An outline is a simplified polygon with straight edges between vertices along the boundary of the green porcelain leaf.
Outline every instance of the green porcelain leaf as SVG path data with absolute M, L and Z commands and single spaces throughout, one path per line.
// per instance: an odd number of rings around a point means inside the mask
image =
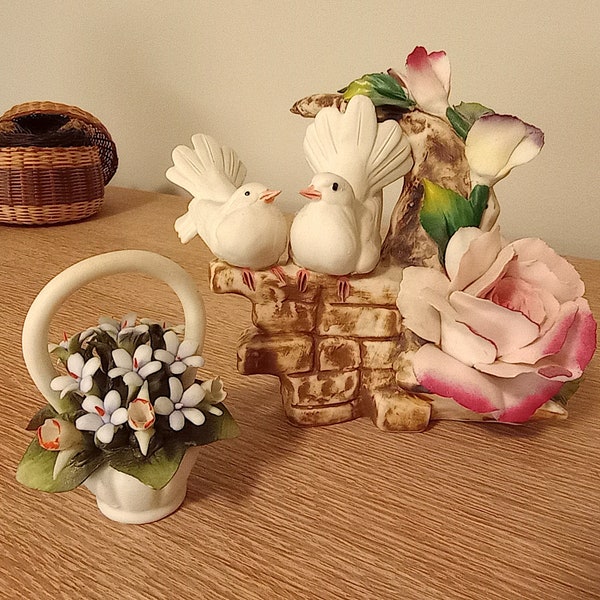
M 489 189 L 485 186 L 476 186 L 472 192 L 469 200 L 454 191 L 444 188 L 424 178 L 422 182 L 424 192 L 423 201 L 420 213 L 420 220 L 424 229 L 437 244 L 442 262 L 448 242 L 460 227 L 476 227 L 480 224 L 483 211 L 487 204 Z
M 110 467 L 130 475 L 138 479 L 143 483 L 155 489 L 161 489 L 169 482 L 177 470 L 186 450 L 191 446 L 199 446 L 209 444 L 218 440 L 236 437 L 239 433 L 239 428 L 224 405 L 220 404 L 216 407 L 224 411 L 222 416 L 207 414 L 205 423 L 200 426 L 196 426 L 186 421 L 184 428 L 175 434 L 171 430 L 163 429 L 154 435 L 163 437 L 164 442 L 159 442 L 159 447 L 147 457 L 143 457 L 137 448 L 126 447 L 113 451 L 109 460 Z
M 566 407 L 571 396 L 576 392 L 583 380 L 583 376 L 575 380 L 565 382 L 559 391 L 552 399 L 554 401 L 561 405 L 561 406 Z
M 373 73 L 364 75 L 339 91 L 343 95 L 345 100 L 349 100 L 356 95 L 365 95 L 370 98 L 375 106 L 390 105 L 405 109 L 409 109 L 414 106 L 414 102 L 410 99 L 405 91 L 396 79 L 385 73 Z
M 187 448 L 183 442 L 172 438 L 148 457 L 143 457 L 138 450 L 129 447 L 113 452 L 109 460 L 109 465 L 113 468 L 136 478 L 143 483 L 155 489 L 161 489 L 171 480 L 178 468 Z
M 77 487 L 100 465 L 102 458 L 101 453 L 95 449 L 85 450 L 78 454 L 60 471 L 54 480 L 53 471 L 59 453 L 55 451 L 49 451 L 42 448 L 35 438 L 29 446 L 17 468 L 16 478 L 18 482 L 30 488 L 48 492 L 62 492 L 71 490 Z
M 463 102 L 453 107 L 448 107 L 446 111 L 446 115 L 450 123 L 458 135 L 465 140 L 469 131 L 476 120 L 485 115 L 494 114 L 493 110 L 478 103 L 470 102 L 468 103 Z

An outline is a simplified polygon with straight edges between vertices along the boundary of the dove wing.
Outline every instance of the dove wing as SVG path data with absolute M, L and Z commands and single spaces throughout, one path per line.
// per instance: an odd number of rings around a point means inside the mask
M 246 174 L 246 168 L 234 151 L 226 146 L 222 146 L 211 137 L 204 134 L 197 134 L 192 137 L 193 149 L 185 146 L 177 146 L 173 151 L 172 156 L 174 165 L 167 170 L 166 177 L 175 184 L 185 189 L 196 198 L 207 199 L 220 203 L 225 202 L 244 181 Z
M 397 122 L 389 120 L 378 124 L 374 104 L 366 96 L 356 96 L 350 100 L 344 114 L 334 107 L 322 109 L 307 130 L 304 141 L 304 150 L 308 163 L 314 172 L 330 172 L 343 177 L 352 185 L 356 198 L 360 201 L 377 193 L 385 186 L 405 175 L 413 165 L 410 145 Z

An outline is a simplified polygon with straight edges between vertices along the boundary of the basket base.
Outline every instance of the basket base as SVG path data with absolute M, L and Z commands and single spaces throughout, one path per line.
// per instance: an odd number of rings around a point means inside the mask
M 94 200 L 60 204 L 52 204 L 38 206 L 20 205 L 4 205 L 0 204 L 0 223 L 14 225 L 26 225 L 37 226 L 57 224 L 78 221 L 89 217 L 98 212 L 101 207 L 103 202 L 103 198 L 99 198 Z

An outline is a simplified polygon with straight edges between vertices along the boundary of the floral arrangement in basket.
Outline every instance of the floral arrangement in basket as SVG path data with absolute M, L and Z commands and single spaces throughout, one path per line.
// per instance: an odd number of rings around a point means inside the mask
M 85 482 L 100 467 L 106 466 L 131 476 L 153 489 L 160 490 L 170 482 L 189 448 L 236 436 L 239 429 L 223 403 L 227 395 L 219 378 L 198 382 L 189 380 L 189 367 L 198 368 L 204 364 L 203 358 L 196 354 L 197 346 L 188 340 L 180 341 L 181 328 L 144 321 L 136 324 L 136 314 L 129 314 L 120 321 L 102 317 L 97 325 L 49 347 L 50 353 L 66 368 L 66 374 L 53 378 L 51 388 L 61 394 L 58 406 L 46 405 L 33 418 L 27 428 L 37 432 L 18 467 L 17 479 L 26 486 L 49 492 L 69 491 Z
M 412 361 L 417 390 L 453 399 L 461 406 L 505 422 L 524 422 L 551 398 L 564 405 L 575 390 L 596 348 L 596 323 L 584 295 L 585 287 L 574 267 L 540 239 L 527 238 L 508 243 L 501 235 L 497 222 L 500 210 L 492 187 L 518 165 L 528 162 L 538 154 L 545 140 L 542 131 L 512 115 L 496 114 L 492 109 L 473 102 L 450 106 L 450 63 L 444 51 L 430 53 L 418 46 L 407 58 L 405 72 L 401 74 L 391 69 L 386 73 L 365 75 L 342 90 L 345 101 L 357 94 L 368 95 L 376 105 L 423 112 L 446 121 L 464 143 L 464 153 L 469 167 L 470 191 L 468 197 L 424 178 L 420 181 L 424 192 L 418 220 L 437 247 L 440 267 L 410 266 L 404 269 L 398 300 L 404 326 L 419 336 L 421 342 Z

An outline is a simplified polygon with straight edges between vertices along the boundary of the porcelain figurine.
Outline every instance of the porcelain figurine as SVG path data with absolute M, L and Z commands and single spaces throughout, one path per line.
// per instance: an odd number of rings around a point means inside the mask
M 341 276 L 371 272 L 379 262 L 382 239 L 380 234 L 383 203 L 382 189 L 407 173 L 413 165 L 410 145 L 397 122 L 389 120 L 378 124 L 373 102 L 360 94 L 350 101 L 344 113 L 332 106 L 319 112 L 314 122 L 307 130 L 304 142 L 304 150 L 309 164 L 315 173 L 310 186 L 301 192 L 309 201 L 294 218 L 290 233 L 291 254 L 294 262 L 302 267 L 298 275 L 300 288 L 306 287 L 307 270 Z M 346 281 L 342 280 L 339 296 L 343 299 L 347 294 Z
M 182 242 L 187 243 L 197 235 L 205 242 L 213 254 L 232 265 L 245 268 L 245 278 L 249 287 L 254 287 L 253 270 L 274 267 L 277 274 L 278 263 L 287 261 L 288 225 L 281 211 L 272 203 L 279 194 L 280 190 L 272 190 L 259 183 L 245 183 L 246 168 L 232 149 L 220 145 L 208 135 L 197 134 L 192 137 L 193 150 L 185 146 L 177 146 L 172 154 L 174 165 L 165 173 L 168 179 L 191 193 L 193 198 L 188 207 L 187 213 L 175 221 L 175 228 Z
M 210 282 L 213 292 L 241 294 L 251 301 L 253 326 L 243 334 L 238 347 L 238 369 L 245 374 L 270 374 L 279 377 L 285 414 L 295 425 L 327 425 L 368 415 L 380 429 L 391 431 L 422 431 L 435 419 L 521 423 L 534 419 L 567 417 L 566 406 L 596 348 L 596 324 L 584 297 L 584 285 L 574 268 L 539 239 L 531 238 L 509 242 L 499 234 L 499 205 L 493 186 L 514 168 L 535 158 L 544 143 L 543 133 L 536 127 L 476 103 L 450 104 L 450 65 L 446 52 L 430 52 L 419 46 L 408 56 L 404 70 L 363 75 L 336 94 L 314 94 L 296 102 L 291 111 L 314 120 L 306 134 L 305 151 L 315 175 L 312 186 L 302 192 L 313 201 L 296 216 L 291 231 L 292 262 L 283 267 L 284 281 L 267 272 L 257 272 L 256 290 L 245 287 L 239 270 L 219 260 L 211 263 Z M 378 240 L 357 234 L 366 197 L 379 198 L 377 185 L 370 189 L 364 157 L 368 155 L 356 140 L 375 141 L 374 114 L 380 131 L 396 137 L 398 170 L 390 169 L 391 178 L 404 172 L 403 188 L 377 259 L 359 267 L 359 240 Z M 352 272 L 342 295 L 337 276 Z M 369 134 L 357 134 L 358 122 Z M 302 286 L 295 285 L 300 266 Z M 401 148 L 410 145 L 411 157 Z
M 125 250 L 96 256 L 79 262 L 59 274 L 43 288 L 30 307 L 23 328 L 23 356 L 31 377 L 48 404 L 38 412 L 28 426 L 38 434 L 27 450 L 17 470 L 17 480 L 31 488 L 51 492 L 67 491 L 83 484 L 94 493 L 100 511 L 111 519 L 126 523 L 146 523 L 160 519 L 177 510 L 185 498 L 188 478 L 199 451 L 199 446 L 237 435 L 237 426 L 222 402 L 226 396 L 219 378 L 202 382 L 194 382 L 196 370 L 205 363 L 201 356 L 205 327 L 204 306 L 193 280 L 181 267 L 165 257 L 147 251 Z M 181 340 L 177 328 L 147 321 L 139 323 L 132 313 L 120 320 L 101 318 L 97 325 L 63 340 L 49 349 L 47 343 L 49 325 L 54 314 L 66 299 L 80 287 L 98 278 L 124 272 L 138 272 L 160 279 L 175 291 L 183 307 L 185 319 L 185 338 Z M 62 375 L 55 370 L 51 356 L 63 363 L 66 373 Z

